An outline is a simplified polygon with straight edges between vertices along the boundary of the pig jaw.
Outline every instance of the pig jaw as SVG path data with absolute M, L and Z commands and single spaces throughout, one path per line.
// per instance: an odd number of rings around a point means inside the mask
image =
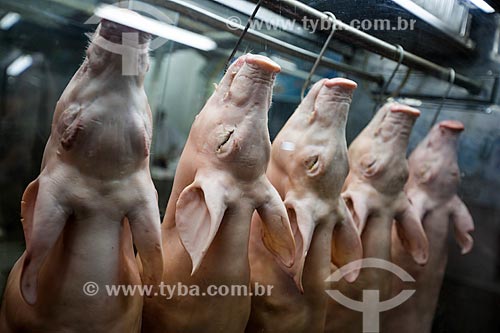
M 192 133 L 198 133 L 198 137 L 192 141 L 199 146 L 198 150 L 212 163 L 219 169 L 229 170 L 236 179 L 247 180 L 253 180 L 264 174 L 269 160 L 271 146 L 267 126 L 268 118 L 267 114 L 270 106 L 273 85 L 276 75 L 280 69 L 278 65 L 266 58 L 255 55 L 247 55 L 241 57 L 231 66 L 215 92 L 207 103 L 207 107 L 200 112 L 193 125 Z M 207 138 L 202 138 L 203 132 Z

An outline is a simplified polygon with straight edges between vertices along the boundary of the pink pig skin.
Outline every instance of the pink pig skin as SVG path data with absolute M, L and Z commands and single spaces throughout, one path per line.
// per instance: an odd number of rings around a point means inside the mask
M 251 317 L 246 332 L 267 332 L 280 333 L 323 332 L 327 306 L 326 279 L 330 274 L 331 259 L 340 265 L 362 258 L 361 241 L 353 221 L 350 215 L 344 215 L 345 204 L 340 196 L 341 189 L 348 172 L 347 149 L 345 134 L 347 116 L 353 92 L 357 86 L 355 82 L 345 79 L 338 78 L 329 80 L 324 79 L 315 84 L 307 96 L 280 132 L 273 144 L 268 176 L 284 200 L 293 229 L 297 246 L 295 265 L 289 268 L 281 266 L 266 249 L 260 238 L 262 230 L 260 218 L 255 214 L 252 224 L 250 254 L 252 287 L 255 283 L 274 286 L 271 295 L 253 296 Z M 356 278 L 358 271 L 348 277 L 351 281 Z
M 349 156 L 350 172 L 345 183 L 342 195 L 354 218 L 361 236 L 365 258 L 376 258 L 391 261 L 391 231 L 394 223 L 397 227 L 400 237 L 404 238 L 405 249 L 411 253 L 413 259 L 419 264 L 425 264 L 428 256 L 428 243 L 417 212 L 411 205 L 404 191 L 404 186 L 408 178 L 408 164 L 406 158 L 406 151 L 411 131 L 416 119 L 421 114 L 418 110 L 402 104 L 388 103 L 381 108 L 369 124 L 354 141 L 349 148 Z M 381 269 L 370 269 L 363 269 L 355 283 L 347 285 L 341 281 L 330 288 L 337 289 L 349 298 L 361 301 L 363 290 L 379 290 L 381 301 L 390 298 L 392 273 Z M 347 308 L 330 298 L 325 332 L 362 332 L 362 313 Z
M 395 230 L 393 232 L 393 241 L 392 254 L 395 263 L 404 269 L 415 278 L 416 283 L 405 287 L 399 279 L 393 279 L 393 295 L 397 294 L 403 289 L 409 288 L 416 289 L 416 293 L 409 300 L 398 307 L 385 313 L 383 317 L 383 332 L 395 332 L 420 333 L 431 332 L 433 318 L 436 308 L 448 257 L 447 239 L 450 221 L 454 224 L 456 238 L 464 255 L 472 249 L 473 241 L 469 233 L 474 230 L 474 225 L 471 217 L 465 205 L 456 194 L 459 186 L 460 179 L 457 161 L 457 149 L 458 137 L 465 127 L 458 121 L 447 120 L 436 125 L 410 156 L 409 161 L 410 177 L 405 189 L 409 197 L 422 219 L 424 229 L 429 240 L 429 261 L 425 267 L 417 266 L 405 252 Z
M 229 69 L 213 94 L 195 120 L 178 166 L 163 225 L 163 243 L 166 250 L 164 284 L 174 286 L 180 282 L 184 285 L 199 287 L 201 292 L 207 292 L 210 285 L 221 286 L 243 285 L 250 286 L 250 271 L 248 259 L 248 245 L 252 213 L 256 210 L 265 222 L 266 230 L 263 236 L 269 249 L 288 266 L 292 265 L 295 249 L 294 240 L 285 207 L 278 194 L 265 175 L 270 153 L 270 143 L 267 125 L 267 114 L 271 103 L 272 89 L 279 66 L 266 57 L 248 54 L 239 58 Z M 143 320 L 143 332 L 178 333 L 243 332 L 250 312 L 250 296 L 184 296 L 175 294 L 171 299 L 156 297 L 145 301 Z
M 131 32 L 128 28 L 104 20 L 99 27 L 87 51 L 87 56 L 63 93 L 56 107 L 51 134 L 45 150 L 40 176 L 28 186 L 23 196 L 21 213 L 27 249 L 12 270 L 7 283 L 0 319 L 1 333 L 26 332 L 48 333 L 59 332 L 139 332 L 143 300 L 140 295 L 110 297 L 106 295 L 105 285 L 120 284 L 141 285 L 141 279 L 135 259 L 133 243 L 146 260 L 144 282 L 155 285 L 159 283 L 163 266 L 159 214 L 154 186 L 149 173 L 149 150 L 152 132 L 152 119 L 143 85 L 144 76 L 148 68 L 148 55 L 143 51 L 139 57 L 139 76 L 121 76 L 122 57 L 100 48 L 97 44 L 103 37 L 119 40 L 122 31 Z M 86 296 L 82 289 L 88 280 L 97 283 L 101 289 L 97 296 Z M 142 39 L 147 44 L 148 36 L 141 34 Z M 137 52 L 127 46 L 125 52 Z

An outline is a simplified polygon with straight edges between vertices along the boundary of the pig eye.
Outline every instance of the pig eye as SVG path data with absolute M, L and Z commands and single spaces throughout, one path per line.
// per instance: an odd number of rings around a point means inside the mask
M 308 158 L 304 161 L 304 166 L 306 170 L 307 175 L 313 177 L 317 175 L 322 172 L 321 161 L 319 155 L 315 155 Z
M 227 131 L 222 138 L 222 140 L 220 144 L 218 145 L 217 149 L 217 153 L 220 153 L 222 151 L 223 147 L 230 139 L 234 132 L 234 130 L 229 130 L 231 131 Z
M 367 177 L 371 177 L 375 175 L 375 174 L 379 172 L 379 167 L 376 160 L 373 155 L 369 154 L 367 154 L 361 158 L 360 165 L 362 173 Z
M 305 165 L 308 171 L 310 171 L 314 169 L 317 165 L 319 160 L 319 156 L 312 156 L 305 161 Z

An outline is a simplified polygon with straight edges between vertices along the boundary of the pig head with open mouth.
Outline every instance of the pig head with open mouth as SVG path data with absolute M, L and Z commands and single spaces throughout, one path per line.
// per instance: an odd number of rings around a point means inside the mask
M 155 190 L 149 171 L 149 151 L 152 134 L 152 117 L 143 85 L 144 77 L 149 65 L 147 51 L 149 36 L 103 19 L 88 48 L 85 60 L 68 85 L 57 104 L 53 119 L 51 134 L 46 147 L 39 177 L 28 186 L 22 198 L 22 219 L 27 249 L 12 270 L 6 288 L 0 321 L 0 331 L 6 332 L 138 332 L 140 328 L 142 305 L 142 296 L 106 295 L 104 285 L 141 284 L 133 247 L 134 243 L 143 257 L 144 267 L 143 284 L 158 285 L 163 267 L 159 212 Z M 121 52 L 137 54 L 138 75 L 122 76 L 122 54 L 111 53 L 99 46 L 106 42 L 122 43 L 122 32 L 137 32 L 142 44 L 136 47 L 124 45 Z M 101 286 L 101 292 L 92 297 L 85 294 L 95 289 L 82 289 L 88 281 Z
M 167 297 L 156 297 L 145 301 L 143 332 L 197 333 L 202 332 L 243 332 L 250 312 L 250 291 L 236 295 L 223 295 L 212 292 L 222 286 L 234 290 L 234 286 L 249 289 L 250 273 L 248 258 L 248 246 L 251 218 L 255 209 L 263 221 L 264 229 L 262 237 L 268 249 L 287 266 L 291 266 L 294 258 L 295 245 L 285 207 L 278 194 L 265 175 L 271 147 L 267 125 L 267 115 L 271 101 L 273 85 L 280 66 L 264 56 L 248 54 L 241 57 L 232 64 L 213 94 L 195 120 L 178 166 L 163 225 L 163 243 L 168 254 L 165 259 L 164 284 L 170 286 L 186 285 L 194 291 L 200 289 L 200 295 L 180 295 L 177 290 Z
M 273 285 L 272 295 L 252 296 L 252 312 L 246 332 L 298 332 L 323 332 L 327 306 L 326 279 L 330 273 L 331 259 L 339 266 L 362 257 L 361 242 L 353 221 L 340 195 L 341 189 L 348 172 L 347 150 L 345 128 L 352 95 L 357 86 L 355 82 L 345 79 L 328 79 L 317 82 L 277 136 L 272 146 L 271 160 L 267 175 L 285 202 L 297 245 L 295 264 L 290 268 L 284 267 L 273 258 L 265 248 L 260 236 L 264 227 L 260 218 L 255 214 L 252 224 L 250 255 L 252 284 Z M 347 277 L 351 282 L 358 276 L 356 271 Z
M 393 241 L 392 254 L 394 262 L 412 275 L 417 282 L 413 287 L 416 291 L 415 295 L 399 307 L 387 312 L 384 317 L 384 332 L 431 332 L 432 323 L 438 300 L 447 261 L 448 253 L 447 239 L 450 221 L 454 226 L 456 239 L 462 250 L 462 254 L 466 254 L 472 249 L 473 240 L 469 233 L 474 230 L 473 220 L 464 204 L 457 195 L 460 178 L 460 173 L 457 161 L 458 138 L 464 127 L 462 123 L 452 120 L 446 120 L 434 126 L 426 137 L 417 147 L 409 158 L 409 167 L 410 175 L 405 190 L 414 207 L 422 220 L 423 226 L 429 241 L 429 260 L 426 266 L 422 267 L 414 263 L 403 250 L 403 246 L 393 231 Z M 402 281 L 394 278 L 393 285 L 393 294 L 398 294 L 403 288 Z
M 417 110 L 405 105 L 394 103 L 387 103 L 377 113 L 369 124 L 349 146 L 349 156 L 350 172 L 345 183 L 342 195 L 353 216 L 361 236 L 365 258 L 375 258 L 391 261 L 391 232 L 394 219 L 400 237 L 405 248 L 418 264 L 425 264 L 428 256 L 428 243 L 417 212 L 411 205 L 404 191 L 404 186 L 408 178 L 408 164 L 406 158 L 406 152 L 410 134 L 416 119 L 421 113 Z M 344 293 L 347 297 L 361 301 L 363 289 L 379 290 L 381 300 L 387 300 L 391 289 L 391 272 L 375 268 L 364 268 L 357 281 L 349 286 L 342 283 L 333 287 Z M 330 299 L 327 326 L 327 332 L 362 332 L 362 313 L 348 309 Z

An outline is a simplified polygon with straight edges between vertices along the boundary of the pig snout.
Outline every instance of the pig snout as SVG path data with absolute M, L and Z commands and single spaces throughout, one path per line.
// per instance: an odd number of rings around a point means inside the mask
M 237 106 L 241 107 L 252 104 L 260 104 L 265 101 L 264 109 L 267 110 L 271 102 L 271 88 L 274 83 L 277 73 L 281 72 L 281 67 L 269 58 L 258 55 L 249 54 L 241 57 L 227 70 L 231 80 L 229 91 L 224 96 L 224 101 L 229 100 Z
M 334 95 L 339 97 L 340 98 L 346 98 L 346 97 L 350 100 L 352 96 L 353 92 L 357 87 L 357 83 L 353 81 L 348 79 L 342 78 L 334 78 L 326 81 L 325 84 L 326 87 L 334 89 L 336 95 Z
M 352 96 L 358 85 L 353 81 L 342 78 L 335 78 L 333 79 L 325 80 L 323 87 L 320 91 L 319 95 L 316 100 L 314 105 L 310 106 L 313 116 L 317 115 L 314 113 L 319 113 L 318 117 L 323 124 L 327 126 L 333 125 L 340 128 L 345 127 L 345 123 L 350 105 L 352 101 Z M 343 119 L 338 120 L 339 116 Z
M 395 103 L 387 105 L 387 111 L 383 117 L 381 126 L 376 133 L 381 134 L 381 136 L 384 141 L 388 141 L 398 137 L 405 140 L 409 138 L 411 131 L 416 120 L 421 115 L 419 110 L 409 106 Z M 396 143 L 402 147 L 407 145 L 406 144 Z
M 314 130 L 313 136 L 317 136 L 316 130 L 321 131 L 326 128 L 343 128 L 346 120 L 353 93 L 357 86 L 356 82 L 346 79 L 338 78 L 332 79 L 323 79 L 315 83 L 300 105 L 297 111 L 297 116 L 291 121 L 295 130 L 301 128 L 305 129 L 307 128 L 321 126 Z M 342 136 L 342 132 L 338 133 Z
M 422 153 L 418 153 L 423 155 L 426 150 L 430 149 L 440 151 L 450 156 L 455 156 L 459 137 L 461 133 L 465 129 L 463 124 L 461 122 L 453 120 L 445 120 L 435 125 L 431 130 L 426 138 L 422 142 Z
M 419 110 L 404 104 L 394 104 L 390 106 L 390 110 L 392 113 L 401 114 L 412 117 L 416 118 L 420 116 L 420 114 L 421 114 Z
M 103 18 L 97 29 L 86 52 L 86 60 L 84 64 L 81 68 L 82 72 L 88 69 L 95 75 L 99 75 L 103 72 L 116 72 L 119 70 L 122 75 L 134 76 L 138 75 L 141 79 L 149 68 L 149 43 L 151 36 L 148 34 L 120 24 L 104 19 Z
M 99 31 L 99 35 L 109 41 L 120 44 L 125 44 L 123 39 L 131 39 L 131 42 L 133 42 L 135 38 L 138 44 L 136 47 L 139 47 L 143 44 L 147 43 L 151 39 L 151 35 L 123 25 L 108 20 L 102 19 Z M 136 36 L 132 35 L 127 37 L 127 34 L 137 34 Z M 135 46 L 131 43 L 128 43 L 126 45 Z
M 276 63 L 270 59 L 264 56 L 258 55 L 248 54 L 245 59 L 245 60 L 247 64 L 261 72 L 272 73 L 272 74 L 281 72 L 281 67 Z
M 454 133 L 459 133 L 463 131 L 464 131 L 464 126 L 461 122 L 453 120 L 446 120 L 444 121 L 443 121 L 438 124 L 439 128 L 446 130 L 448 130 Z

